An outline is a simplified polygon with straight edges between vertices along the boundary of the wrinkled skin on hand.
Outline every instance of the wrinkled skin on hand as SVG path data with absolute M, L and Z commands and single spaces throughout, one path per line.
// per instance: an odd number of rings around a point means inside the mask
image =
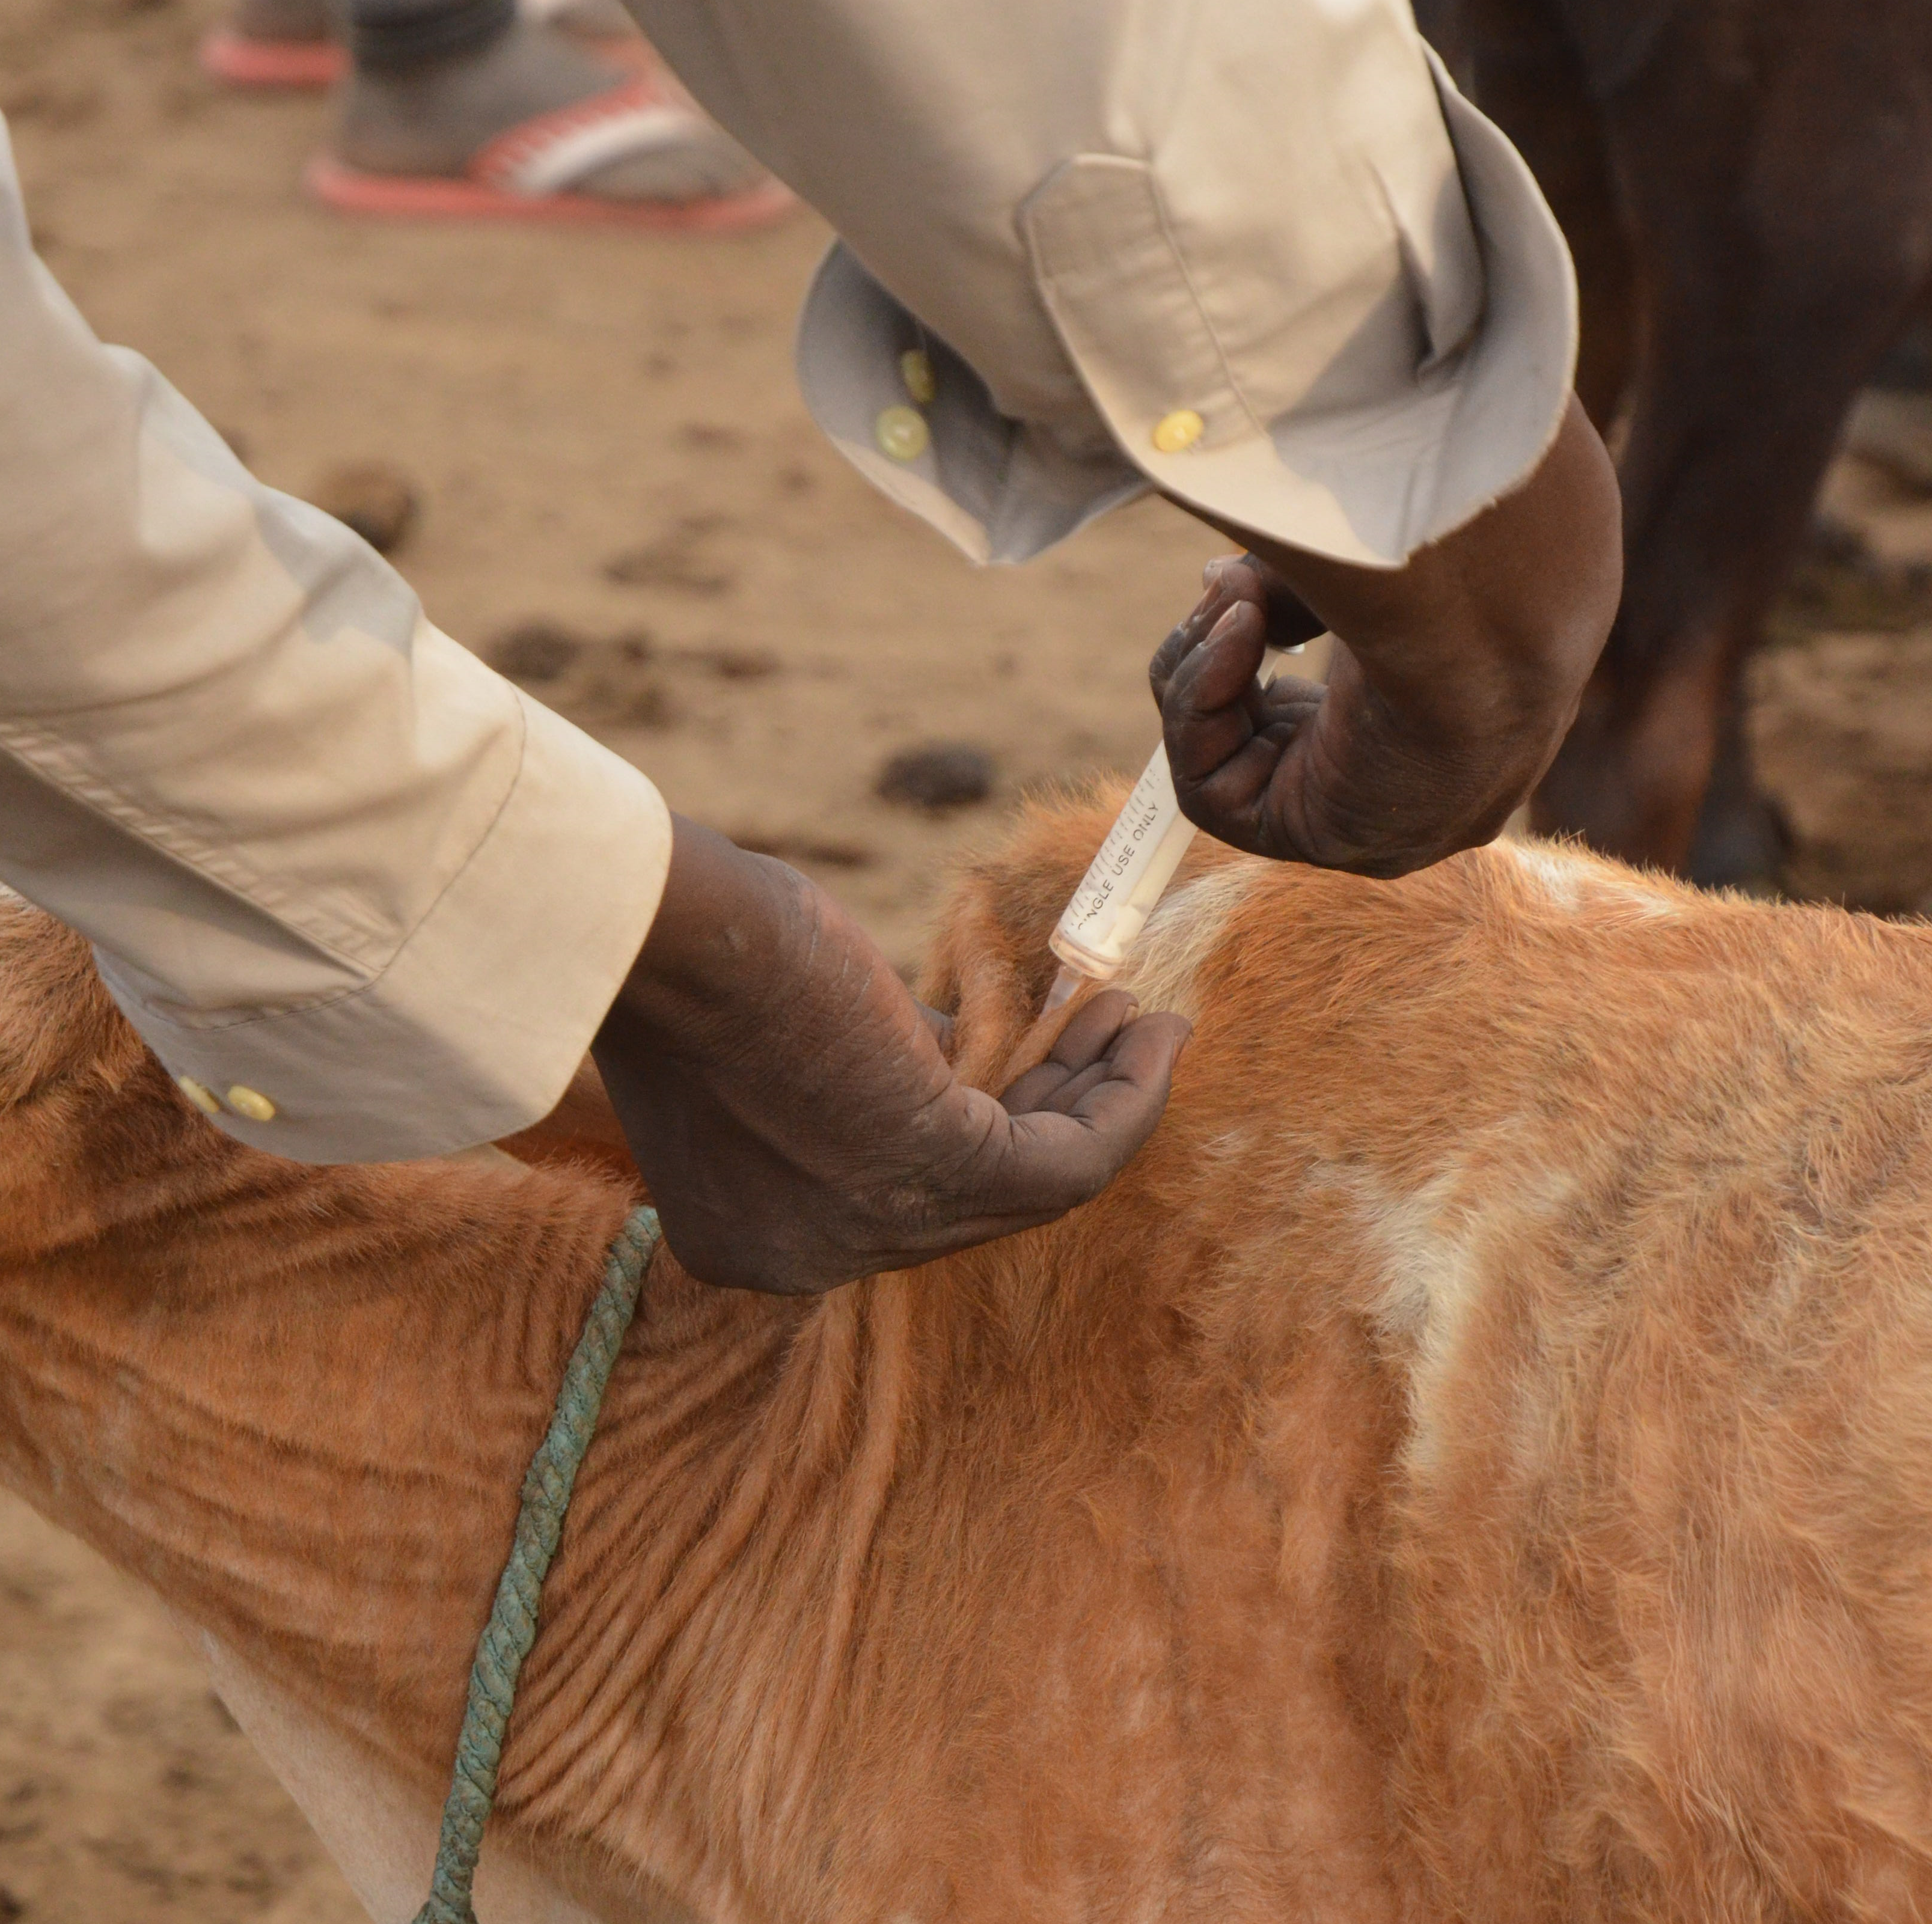
M 1345 644 L 1335 641 L 1326 686 L 1281 672 L 1264 688 L 1257 679 L 1266 648 L 1292 646 L 1320 626 L 1252 555 L 1210 564 L 1203 601 L 1157 651 L 1149 669 L 1180 804 L 1190 820 L 1220 840 L 1253 853 L 1376 875 L 1398 875 L 1493 836 L 1538 772 L 1506 787 L 1488 780 L 1480 758 L 1431 733 L 1377 689 Z M 1468 775 L 1479 792 L 1465 801 Z
M 780 1293 L 812 1292 L 1048 1222 L 1100 1192 L 1150 1135 L 1166 1102 L 1172 1066 L 1190 1031 L 1178 1016 L 1140 1016 L 1118 991 L 1096 996 L 1068 1025 L 1048 1059 L 997 1098 L 962 1084 L 948 1063 L 949 1023 L 913 998 L 883 955 L 837 904 L 796 871 L 680 818 L 664 898 L 645 946 L 592 1048 L 599 1071 L 680 1263 L 704 1281 Z
M 1616 610 L 1621 578 L 1620 517 L 1614 476 L 1599 440 L 1574 401 L 1551 448 L 1523 486 L 1395 570 L 1366 570 L 1244 535 L 1255 552 L 1210 565 L 1204 599 L 1156 653 L 1150 672 L 1182 811 L 1207 833 L 1250 852 L 1376 876 L 1397 876 L 1492 838 L 1548 766 L 1568 727 Z M 1326 688 L 1284 675 L 1264 691 L 1256 680 L 1264 648 L 1304 640 L 1326 626 L 1336 639 Z

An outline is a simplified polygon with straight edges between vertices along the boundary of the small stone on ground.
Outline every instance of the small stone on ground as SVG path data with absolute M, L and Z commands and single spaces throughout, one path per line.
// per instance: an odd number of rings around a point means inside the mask
M 380 553 L 388 554 L 401 544 L 419 518 L 422 504 L 418 490 L 400 469 L 386 461 L 338 463 L 325 472 L 309 496 L 313 504 L 346 524 Z
M 940 742 L 926 745 L 898 753 L 886 761 L 876 780 L 874 790 L 880 798 L 938 812 L 985 802 L 992 790 L 995 771 L 994 759 L 987 751 L 970 744 Z
M 501 673 L 517 682 L 541 685 L 559 679 L 578 661 L 585 647 L 584 640 L 557 623 L 539 619 L 519 623 L 498 638 L 486 651 L 489 661 Z

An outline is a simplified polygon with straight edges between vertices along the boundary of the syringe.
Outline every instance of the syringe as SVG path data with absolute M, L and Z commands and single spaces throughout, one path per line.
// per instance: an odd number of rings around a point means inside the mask
M 1067 1002 L 1084 980 L 1106 981 L 1118 972 L 1198 831 L 1180 813 L 1165 745 L 1157 746 L 1049 939 L 1049 948 L 1061 963 L 1042 1013 L 1051 1013 Z M 1284 654 L 1302 652 L 1300 647 L 1265 653 L 1258 678 L 1264 685 L 1272 679 Z

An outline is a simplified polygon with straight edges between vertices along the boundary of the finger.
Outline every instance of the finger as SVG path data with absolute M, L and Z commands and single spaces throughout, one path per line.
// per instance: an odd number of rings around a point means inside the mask
M 1158 1014 L 1140 1017 L 1120 1030 L 1100 1068 L 1102 1074 L 1087 1087 L 1069 1113 L 1040 1110 L 1013 1116 L 995 1169 L 981 1193 L 985 1212 L 1036 1222 L 1047 1221 L 1098 1194 L 1151 1135 L 1168 1099 L 1174 1066 L 1192 1033 L 1191 1025 L 1178 1014 Z
M 1020 1113 L 1046 1105 L 1073 1076 L 1102 1060 L 1120 1030 L 1137 1012 L 1132 998 L 1120 990 L 1102 990 L 1076 1012 L 1058 1036 L 1046 1060 L 1022 1074 L 1003 1092 L 999 1100 L 1010 1113 Z
M 1268 689 L 1258 691 L 1246 707 L 1252 735 L 1216 766 L 1192 773 L 1184 745 L 1175 776 L 1177 796 L 1185 815 L 1197 826 L 1229 845 L 1276 859 L 1305 856 L 1305 838 L 1300 828 L 1294 776 L 1312 737 L 1307 732 L 1331 693 L 1318 683 L 1280 677 Z M 1171 763 L 1178 752 L 1170 746 Z
M 1205 643 L 1183 661 L 1167 685 L 1161 707 L 1170 764 L 1177 781 L 1198 780 L 1237 754 L 1256 732 L 1248 700 L 1264 651 L 1264 630 L 1258 610 L 1251 604 L 1240 603 L 1226 612 Z
M 1210 561 L 1203 571 L 1204 592 L 1195 609 L 1168 634 L 1149 663 L 1150 682 L 1156 703 L 1161 701 L 1167 681 L 1182 660 L 1206 638 L 1228 607 L 1239 601 L 1249 601 L 1260 608 L 1266 593 L 1258 564 L 1246 556 L 1225 556 Z
M 1292 676 L 1279 676 L 1263 690 L 1254 712 L 1258 728 L 1299 727 L 1321 704 L 1328 693 L 1322 684 Z
M 1284 757 L 1283 743 L 1272 733 L 1256 736 L 1220 766 L 1196 780 L 1177 782 L 1177 798 L 1186 818 L 1220 841 L 1247 852 L 1274 856 L 1280 853 L 1274 845 L 1270 811 Z
M 1120 1031 L 1108 1056 L 1080 1075 L 1085 1086 L 1074 1113 L 1036 1112 L 1010 1117 L 978 1091 L 965 1092 L 968 1110 L 979 1110 L 984 1134 L 976 1170 L 965 1176 L 964 1189 L 953 1186 L 938 1226 L 922 1237 L 916 1260 L 927 1260 L 1048 1223 L 1099 1193 L 1151 1135 L 1168 1099 L 1174 1064 L 1192 1034 L 1191 1026 L 1179 1016 L 1162 1014 L 1140 1017 Z M 911 1252 L 898 1247 L 884 1251 L 854 1274 L 904 1264 Z M 956 1213 L 969 1193 L 972 1200 L 965 1211 Z
M 1202 643 L 1179 667 L 1170 687 L 1171 697 L 1203 709 L 1239 704 L 1256 685 L 1266 652 L 1265 622 L 1258 605 L 1251 601 L 1236 601 L 1222 613 Z
M 1112 1074 L 1111 1063 L 1103 1059 L 1076 1071 L 1055 1071 L 1055 1079 L 1030 1092 L 1030 1098 L 1023 1106 L 1003 1101 L 1010 1113 L 1072 1113 L 1088 1092 Z
M 1121 1029 L 1138 1014 L 1138 1005 L 1131 995 L 1119 988 L 1106 988 L 1094 996 L 1066 1024 L 1049 1052 L 1048 1061 L 1067 1071 L 1083 1069 L 1102 1058 Z
M 1265 612 L 1269 646 L 1285 649 L 1304 644 L 1325 631 L 1325 625 L 1275 571 L 1256 562 Z
M 1234 594 L 1259 593 L 1263 587 L 1264 564 L 1250 552 L 1238 551 L 1214 556 L 1204 565 L 1202 576 L 1204 590 L 1220 583 L 1228 584 L 1232 577 L 1247 577 L 1234 583 L 1228 591 Z

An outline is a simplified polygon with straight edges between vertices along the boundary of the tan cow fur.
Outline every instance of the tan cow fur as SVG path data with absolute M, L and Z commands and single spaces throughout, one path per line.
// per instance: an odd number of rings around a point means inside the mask
M 704 1290 L 660 1259 L 585 1468 L 512 1735 L 496 1841 L 602 1918 L 659 1917 L 671 1900 L 718 1924 L 1154 1920 L 1905 1918 L 1932 1908 L 1932 931 L 1696 895 L 1560 848 L 1496 845 L 1400 883 L 1373 883 L 1198 850 L 1136 956 L 1132 986 L 1198 1023 L 1161 1131 L 1105 1198 L 1055 1227 L 808 1303 Z M 522 1470 L 625 1197 L 595 1175 L 463 1164 L 300 1170 L 228 1143 L 184 1105 L 105 1002 L 77 943 L 22 910 L 0 919 L 0 1476 L 152 1584 L 276 1701 L 433 1803 Z M 1042 1046 L 1027 1026 L 1051 973 L 1043 937 L 1108 817 L 1108 797 L 1033 817 L 955 896 L 928 987 L 959 1014 L 962 1062 L 989 1084 Z

